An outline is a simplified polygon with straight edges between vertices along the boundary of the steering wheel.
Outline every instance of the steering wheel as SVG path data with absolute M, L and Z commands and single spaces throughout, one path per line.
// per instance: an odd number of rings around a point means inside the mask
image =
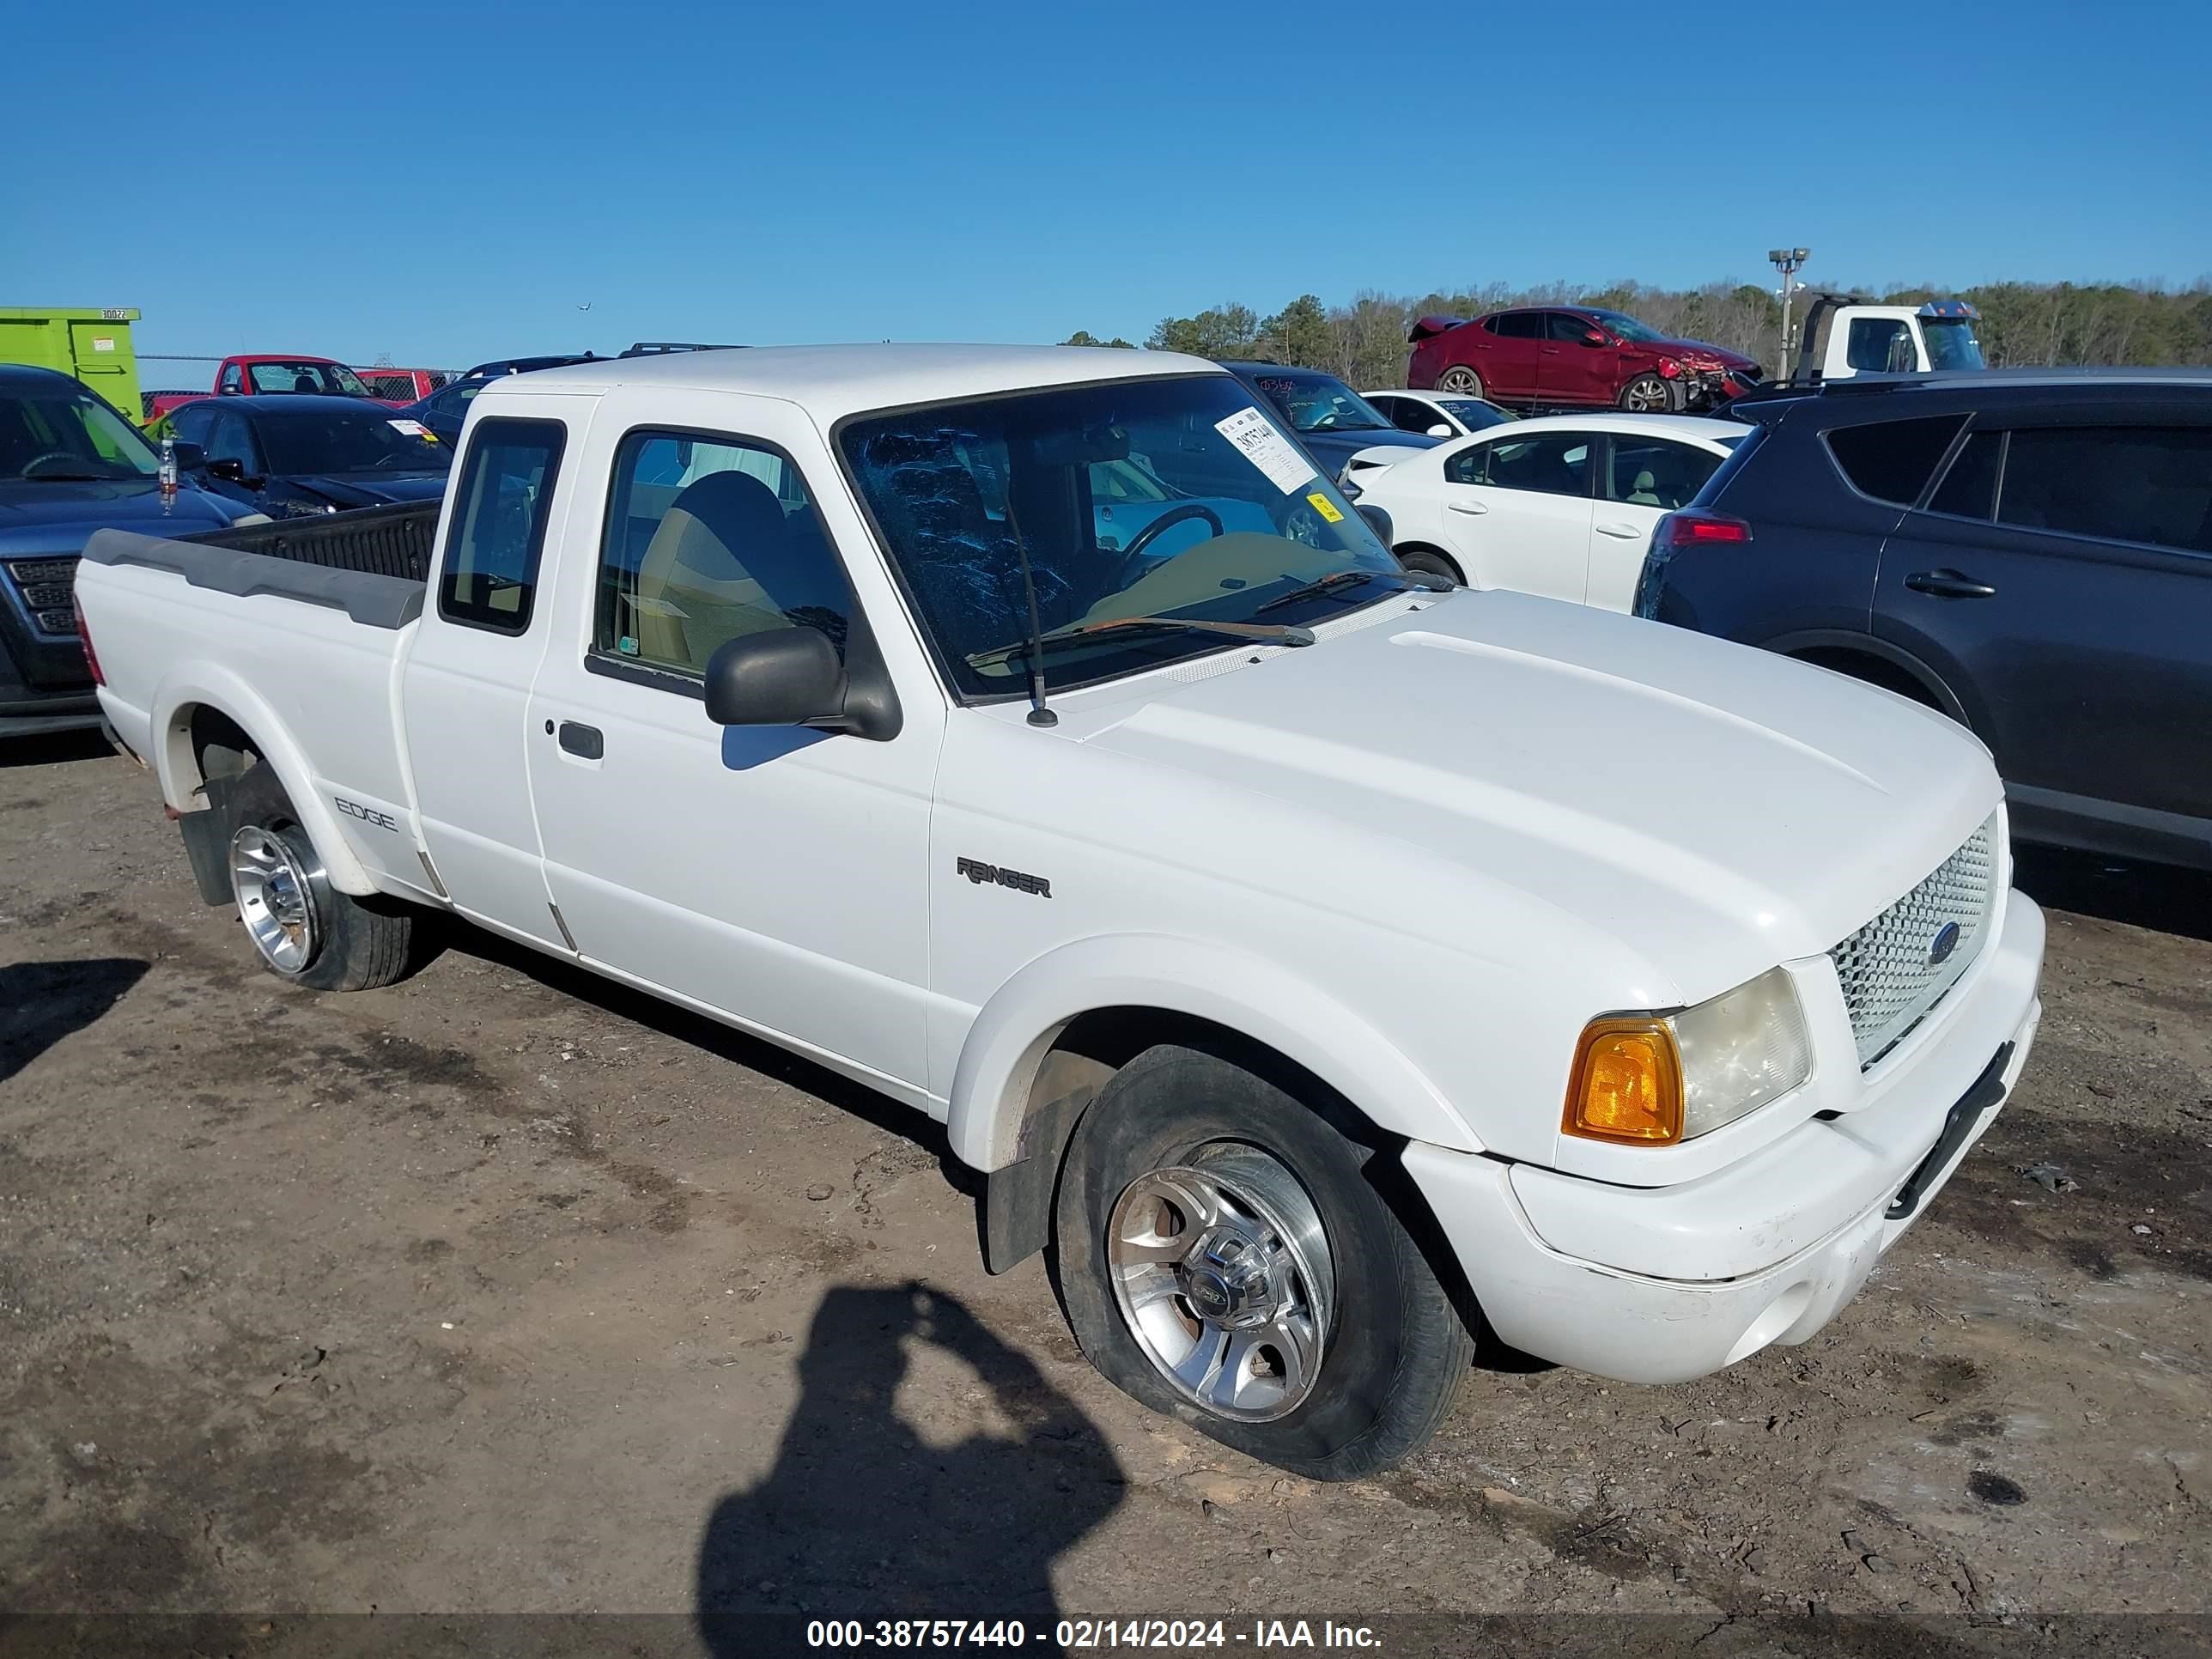
M 1225 534 L 1223 520 L 1211 508 L 1200 502 L 1188 502 L 1170 508 L 1154 519 L 1132 538 L 1123 553 L 1123 566 L 1125 572 L 1158 536 L 1173 525 L 1188 519 L 1202 518 L 1209 523 L 1216 538 Z
M 24 465 L 18 474 L 20 477 L 27 480 L 33 478 L 37 469 L 48 462 L 61 461 L 81 465 L 81 458 L 69 451 L 54 450 L 39 453 Z

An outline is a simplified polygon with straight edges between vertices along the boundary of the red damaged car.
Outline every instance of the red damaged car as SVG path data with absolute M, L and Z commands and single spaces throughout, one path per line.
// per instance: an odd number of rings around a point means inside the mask
M 1632 412 L 1662 412 L 1716 408 L 1761 380 L 1763 371 L 1750 358 L 1706 343 L 1669 338 L 1621 313 L 1587 307 L 1544 307 L 1501 310 L 1468 321 L 1450 317 L 1424 317 L 1412 328 L 1407 387 L 1441 391 L 1523 407 L 1608 407 Z

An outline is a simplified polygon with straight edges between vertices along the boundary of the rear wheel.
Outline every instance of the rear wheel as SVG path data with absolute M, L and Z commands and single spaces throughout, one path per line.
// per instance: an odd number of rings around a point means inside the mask
M 366 989 L 392 983 L 408 970 L 415 918 L 407 907 L 384 897 L 356 898 L 331 887 L 324 862 L 273 770 L 264 763 L 247 770 L 232 793 L 228 862 L 234 899 L 250 941 L 267 970 L 293 983 L 323 991 Z
M 1440 551 L 1425 547 L 1410 547 L 1397 550 L 1397 557 L 1403 567 L 1410 572 L 1440 576 L 1459 586 L 1466 586 L 1465 577 L 1455 562 Z
M 1462 365 L 1458 365 L 1447 369 L 1437 381 L 1437 390 L 1455 394 L 1480 398 L 1485 396 L 1482 380 L 1479 374 L 1471 368 Z
M 1318 1480 L 1352 1479 L 1393 1465 L 1428 1438 L 1448 1411 L 1472 1363 L 1472 1342 L 1420 1249 L 1368 1179 L 1367 1164 L 1381 1153 L 1273 1084 L 1215 1054 L 1166 1045 L 1144 1052 L 1111 1079 L 1078 1126 L 1063 1169 L 1056 1218 L 1056 1266 L 1066 1312 L 1084 1351 L 1107 1378 L 1140 1401 L 1247 1454 Z
M 1634 377 L 1622 388 L 1618 399 L 1619 408 L 1625 412 L 1670 412 L 1680 409 L 1680 386 L 1679 381 L 1670 381 L 1656 373 L 1647 371 Z

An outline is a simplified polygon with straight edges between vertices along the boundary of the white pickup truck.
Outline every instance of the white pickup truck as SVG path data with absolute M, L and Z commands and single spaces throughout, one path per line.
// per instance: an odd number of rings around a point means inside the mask
M 407 968 L 410 919 L 441 909 L 780 1042 L 944 1121 L 956 1154 L 986 1175 L 982 1234 L 994 1272 L 1050 1246 L 1066 1317 L 1101 1371 L 1139 1399 L 1252 1455 L 1324 1479 L 1376 1470 L 1422 1442 L 1463 1384 L 1479 1339 L 1632 1382 L 1689 1379 L 1820 1330 L 1942 1185 L 2014 1087 L 2036 1028 L 2043 917 L 2014 890 L 2002 790 L 1987 754 L 1965 730 L 1901 698 L 1766 653 L 1576 605 L 1415 584 L 1305 453 L 1212 364 L 1164 354 L 965 347 L 758 349 L 553 369 L 490 385 L 471 404 L 448 498 L 386 574 L 334 518 L 279 553 L 103 532 L 88 550 L 76 590 L 106 713 L 181 819 L 204 897 L 235 906 L 271 970 L 325 989 L 384 983 Z

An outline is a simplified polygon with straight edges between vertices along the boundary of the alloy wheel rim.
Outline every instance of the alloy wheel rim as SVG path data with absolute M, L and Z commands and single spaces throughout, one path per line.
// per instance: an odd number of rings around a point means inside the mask
M 1644 379 L 1632 383 L 1628 392 L 1627 403 L 1631 412 L 1647 412 L 1664 398 L 1664 390 Z
M 1151 1170 L 1128 1184 L 1112 1207 L 1105 1250 L 1115 1297 L 1127 1328 L 1155 1370 L 1184 1400 L 1217 1416 L 1240 1421 L 1267 1421 L 1294 1412 L 1311 1396 L 1325 1360 L 1336 1291 L 1326 1234 L 1314 1204 L 1287 1168 L 1268 1153 L 1249 1146 L 1218 1142 L 1182 1164 Z
M 242 827 L 232 839 L 230 858 L 233 887 L 241 920 L 255 947 L 271 966 L 288 975 L 301 971 L 313 960 L 319 944 L 312 873 L 283 838 L 259 825 Z

